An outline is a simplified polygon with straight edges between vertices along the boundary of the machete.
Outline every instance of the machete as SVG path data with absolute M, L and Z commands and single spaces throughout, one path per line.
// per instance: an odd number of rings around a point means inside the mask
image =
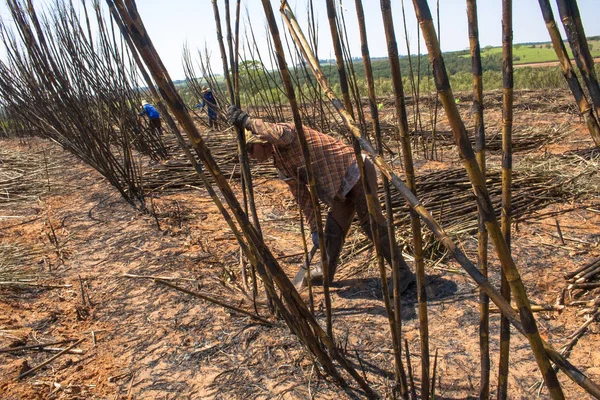
M 317 246 L 313 246 L 309 254 L 307 259 L 304 263 L 300 268 L 292 281 L 293 285 L 298 289 L 298 285 L 300 285 L 304 280 L 306 273 L 307 270 L 310 266 L 312 260 L 318 248 Z

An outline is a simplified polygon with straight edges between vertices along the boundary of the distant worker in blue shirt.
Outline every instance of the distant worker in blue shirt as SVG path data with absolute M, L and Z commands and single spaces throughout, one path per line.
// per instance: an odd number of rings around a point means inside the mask
M 147 115 L 149 119 L 149 124 L 152 129 L 156 129 L 159 135 L 163 134 L 162 130 L 160 114 L 153 105 L 149 104 L 145 99 L 142 102 L 143 111 L 138 114 L 140 116 Z
M 216 100 L 211 89 L 203 85 L 201 95 L 202 97 L 200 106 L 200 110 L 203 110 L 206 105 L 209 124 L 209 128 L 214 128 L 215 130 L 219 130 L 217 123 L 218 107 Z

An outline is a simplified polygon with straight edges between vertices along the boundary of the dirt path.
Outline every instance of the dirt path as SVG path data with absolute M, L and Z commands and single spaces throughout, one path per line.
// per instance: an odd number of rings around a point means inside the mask
M 123 274 L 170 277 L 177 284 L 251 310 L 250 302 L 238 289 L 239 253 L 233 236 L 203 189 L 161 196 L 154 201 L 161 230 L 152 216 L 136 213 L 96 172 L 49 144 L 33 139 L 29 145 L 3 140 L 2 146 L 20 154 L 37 154 L 46 147 L 57 164 L 64 166 L 49 173 L 50 190 L 0 210 L 0 224 L 0 242 L 26 249 L 42 249 L 27 268 L 43 276 L 42 283 L 66 287 L 46 288 L 0 289 L 0 348 L 38 342 L 85 338 L 78 347 L 84 354 L 66 354 L 31 376 L 17 381 L 18 374 L 50 357 L 48 353 L 25 351 L 0 354 L 0 397 L 9 399 L 50 398 L 120 399 L 179 398 L 348 398 L 336 385 L 320 375 L 312 360 L 281 321 L 272 328 L 255 323 L 252 319 L 155 283 L 152 279 L 127 277 Z M 577 199 L 565 199 L 565 203 L 548 207 L 544 212 L 565 210 L 558 215 L 519 223 L 513 234 L 512 249 L 532 300 L 538 304 L 553 304 L 565 285 L 562 274 L 600 256 L 600 215 L 597 207 L 576 209 Z M 451 261 L 427 269 L 431 349 L 438 352 L 439 398 L 454 399 L 474 398 L 477 394 L 479 370 L 478 330 L 478 293 L 472 281 Z M 367 251 L 345 259 L 332 295 L 336 339 L 375 390 L 386 394 L 393 383 L 391 343 L 376 270 Z M 255 187 L 266 240 L 290 277 L 298 267 L 300 247 L 297 210 L 283 183 L 259 178 Z M 534 398 L 540 377 L 527 342 L 513 330 L 509 388 L 512 398 Z M 571 133 L 569 147 L 589 148 L 591 140 L 576 117 L 533 107 L 520 127 L 560 127 Z M 537 313 L 541 334 L 558 348 L 585 320 L 580 306 L 560 312 Z M 594 323 L 571 351 L 570 360 L 598 383 L 600 379 L 600 332 Z M 419 334 L 414 286 L 403 297 L 403 332 L 409 343 L 416 379 L 419 386 Z M 491 320 L 492 381 L 495 385 L 499 318 L 495 313 Z M 580 389 L 561 374 L 560 378 L 568 398 L 586 398 Z M 462 237 L 459 242 L 473 261 L 477 258 L 473 238 Z M 566 150 L 564 143 L 544 147 L 546 152 L 558 154 Z M 317 318 L 324 323 L 322 296 L 317 292 Z M 347 247 L 363 239 L 361 232 L 351 231 Z M 491 254 L 492 282 L 498 282 L 497 263 Z M 556 234 L 557 219 L 566 242 L 563 246 Z M 59 247 L 51 244 L 51 224 Z M 490 125 L 498 117 L 490 112 Z M 268 311 L 259 305 L 262 316 Z

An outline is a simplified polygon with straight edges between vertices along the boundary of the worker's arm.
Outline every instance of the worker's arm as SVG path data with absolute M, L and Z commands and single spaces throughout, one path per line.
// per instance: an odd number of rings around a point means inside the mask
M 231 105 L 227 111 L 227 119 L 230 124 L 250 131 L 259 138 L 272 144 L 277 147 L 285 147 L 297 140 L 295 130 L 292 125 L 283 123 L 279 124 L 266 122 L 260 119 L 253 119 L 245 112 L 235 105 Z

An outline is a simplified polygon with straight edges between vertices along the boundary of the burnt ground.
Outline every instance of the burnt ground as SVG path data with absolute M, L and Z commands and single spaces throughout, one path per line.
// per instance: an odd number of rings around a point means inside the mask
M 345 398 L 349 396 L 324 375 L 281 320 L 269 328 L 243 315 L 156 283 L 151 277 L 165 277 L 186 288 L 208 294 L 250 311 L 253 306 L 241 283 L 239 250 L 234 237 L 202 187 L 158 194 L 153 201 L 157 217 L 134 211 L 98 173 L 51 143 L 36 139 L 21 140 L 2 140 L 2 167 L 8 171 L 16 159 L 39 165 L 22 178 L 25 184 L 0 203 L 0 240 L 4 265 L 16 265 L 19 272 L 33 279 L 28 285 L 0 286 L 0 348 L 71 339 L 84 339 L 75 348 L 81 352 L 64 354 L 30 376 L 17 380 L 19 374 L 51 357 L 51 352 L 23 351 L 0 353 L 0 397 L 8 399 L 263 398 Z M 562 275 L 600 257 L 600 211 L 598 192 L 587 192 L 551 204 L 513 225 L 512 251 L 533 304 L 554 304 L 567 285 Z M 365 238 L 354 228 L 348 236 L 345 255 L 332 296 L 335 338 L 374 389 L 387 397 L 394 380 L 389 327 L 381 296 L 377 269 L 370 251 L 354 251 Z M 435 258 L 427 262 L 431 354 L 438 352 L 436 396 L 446 399 L 477 398 L 479 377 L 478 292 L 473 282 L 452 260 Z M 567 93 L 522 92 L 517 95 L 514 130 L 533 136 L 545 133 L 548 140 L 514 155 L 516 170 L 518 158 L 535 158 L 576 153 L 586 162 L 599 164 L 590 136 L 573 109 L 573 102 Z M 302 261 L 297 208 L 283 183 L 260 175 L 254 184 L 265 240 L 291 278 Z M 550 398 L 545 388 L 538 392 L 540 376 L 527 341 L 513 329 L 509 389 L 511 399 Z M 590 315 L 585 305 L 570 305 L 565 310 L 536 313 L 540 333 L 559 350 Z M 575 344 L 568 359 L 595 381 L 600 383 L 600 331 L 595 321 Z M 403 335 L 408 341 L 417 389 L 420 385 L 419 328 L 414 285 L 403 296 Z M 417 173 L 458 165 L 452 144 L 445 145 L 437 162 L 417 161 Z M 500 131 L 499 92 L 490 93 L 486 120 L 491 137 Z M 491 315 L 492 390 L 495 397 L 499 316 Z M 568 399 L 590 398 L 563 374 L 558 374 Z M 476 260 L 475 237 L 463 234 L 455 238 L 471 260 Z M 599 298 L 597 291 L 566 293 L 565 304 Z M 316 318 L 324 324 L 323 293 L 316 289 Z M 498 285 L 498 263 L 490 246 L 491 281 Z M 590 186 L 599 180 L 597 170 L 583 176 Z M 262 316 L 269 315 L 260 295 L 257 307 Z M 385 104 L 384 111 L 391 121 L 392 105 Z M 561 229 L 564 245 L 557 234 L 557 220 Z

